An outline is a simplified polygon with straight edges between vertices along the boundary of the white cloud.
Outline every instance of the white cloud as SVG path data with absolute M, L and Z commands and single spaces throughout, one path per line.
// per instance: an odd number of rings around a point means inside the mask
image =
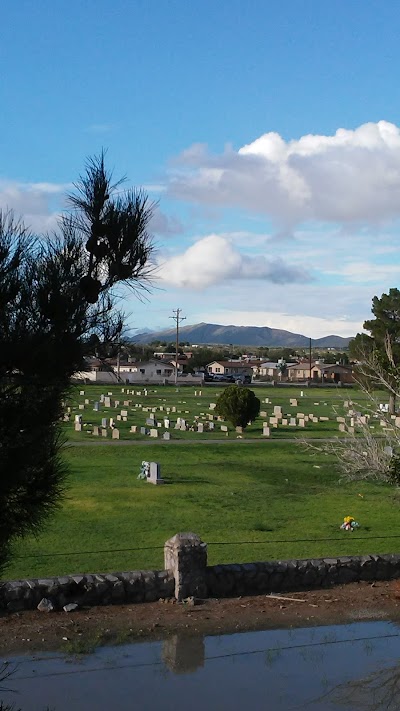
M 64 194 L 72 187 L 68 184 L 57 184 L 44 182 L 40 183 L 26 183 L 4 180 L 0 182 L 0 210 L 13 210 L 16 216 L 22 219 L 26 226 L 35 232 L 46 232 L 56 229 Z
M 168 191 L 170 195 L 193 202 L 224 207 L 244 208 L 248 211 L 266 215 L 288 228 L 305 221 L 314 220 L 325 222 L 344 223 L 358 222 L 375 223 L 400 217 L 400 129 L 392 123 L 381 121 L 377 123 L 367 123 L 354 130 L 338 129 L 334 136 L 308 135 L 287 142 L 277 133 L 268 133 L 237 151 L 229 148 L 221 155 L 208 154 L 206 147 L 197 145 L 184 151 L 170 178 Z
M 340 275 L 345 277 L 355 284 L 365 284 L 369 283 L 384 284 L 390 282 L 397 283 L 400 277 L 400 264 L 378 264 L 366 261 L 351 261 L 342 267 L 334 270 L 326 270 L 326 274 L 331 274 Z
M 162 281 L 170 285 L 195 289 L 202 289 L 227 280 L 247 279 L 252 280 L 263 280 L 278 284 L 312 281 L 309 273 L 302 267 L 288 265 L 279 257 L 268 260 L 263 256 L 250 256 L 242 254 L 224 237 L 217 235 L 210 235 L 198 240 L 183 253 L 170 258 L 160 265 L 158 274 Z

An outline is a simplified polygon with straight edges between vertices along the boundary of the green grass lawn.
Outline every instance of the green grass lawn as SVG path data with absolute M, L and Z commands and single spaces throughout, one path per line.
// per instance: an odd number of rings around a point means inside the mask
M 72 447 L 64 450 L 71 472 L 62 508 L 49 521 L 47 527 L 37 539 L 28 538 L 16 545 L 14 562 L 5 572 L 3 578 L 9 579 L 81 572 L 96 572 L 163 568 L 163 543 L 178 531 L 192 531 L 199 534 L 209 545 L 210 564 L 298 557 L 312 557 L 398 551 L 398 540 L 393 538 L 373 540 L 374 536 L 400 535 L 399 516 L 399 493 L 395 488 L 373 484 L 339 484 L 332 462 L 324 455 L 312 455 L 293 442 L 254 443 L 247 446 L 233 440 L 229 443 L 200 445 L 190 442 L 176 446 L 167 443 L 132 447 L 98 446 Z M 167 485 L 157 487 L 137 479 L 142 459 L 160 462 Z M 355 533 L 340 532 L 339 527 L 344 515 L 353 515 L 362 527 Z M 126 548 L 133 549 L 128 552 L 92 553 Z M 312 402 L 327 401 L 313 393 Z M 207 401 L 215 401 L 215 396 L 207 393 Z

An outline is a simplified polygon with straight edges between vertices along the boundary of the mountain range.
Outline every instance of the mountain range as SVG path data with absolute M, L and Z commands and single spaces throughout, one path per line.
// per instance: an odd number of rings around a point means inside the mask
M 187 325 L 180 328 L 179 333 L 179 340 L 189 342 L 190 344 L 231 345 L 267 347 L 309 347 L 309 338 L 303 335 L 294 333 L 284 330 L 266 327 L 223 325 L 203 323 L 192 325 Z M 157 340 L 169 342 L 175 342 L 176 330 L 172 328 L 159 331 L 150 331 L 146 330 L 132 337 L 130 342 L 146 344 Z M 335 335 L 330 335 L 316 339 L 312 339 L 312 347 L 347 348 L 351 339 Z

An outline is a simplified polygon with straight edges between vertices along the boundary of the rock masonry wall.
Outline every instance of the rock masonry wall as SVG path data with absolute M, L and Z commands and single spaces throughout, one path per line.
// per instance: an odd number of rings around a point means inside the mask
M 87 606 L 150 602 L 173 597 L 174 593 L 175 581 L 171 571 L 135 571 L 111 574 L 76 575 L 43 579 L 12 581 L 0 584 L 0 608 L 12 611 L 17 611 L 36 608 L 43 598 L 49 599 L 53 604 L 55 609 L 60 609 L 71 603 L 75 603 L 79 606 Z
M 110 574 L 76 575 L 43 579 L 12 581 L 0 583 L 0 609 L 15 611 L 36 608 L 43 598 L 50 601 L 54 609 L 60 609 L 72 603 L 80 607 L 111 604 L 152 602 L 161 599 L 175 598 L 179 600 L 192 596 L 200 598 L 250 595 L 328 587 L 340 584 L 361 581 L 388 580 L 400 577 L 400 555 L 396 554 L 263 562 L 207 566 L 207 546 L 194 534 L 180 534 L 167 541 L 165 551 L 165 564 L 168 569 L 160 571 L 136 571 Z
M 361 581 L 386 580 L 400 577 L 400 555 L 394 554 L 387 555 L 367 555 L 359 557 L 347 557 L 278 561 L 210 566 L 206 570 L 206 578 L 209 597 L 223 597 L 258 594 L 273 592 L 285 592 L 316 588 L 330 587 L 335 585 Z

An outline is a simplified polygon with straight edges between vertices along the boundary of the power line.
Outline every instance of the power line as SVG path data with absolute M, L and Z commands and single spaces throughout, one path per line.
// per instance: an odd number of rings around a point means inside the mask
M 366 541 L 395 539 L 400 538 L 400 534 L 393 534 L 389 535 L 365 536 L 357 536 L 342 538 L 336 538 L 330 537 L 307 539 L 272 539 L 259 541 L 255 540 L 237 541 L 211 541 L 207 542 L 207 546 L 227 546 L 250 545 L 266 545 L 296 543 L 315 543 L 322 542 L 347 543 L 350 541 Z M 103 550 L 81 551 L 58 552 L 52 553 L 34 553 L 26 555 L 14 556 L 14 558 L 19 560 L 26 559 L 50 557 L 91 555 L 130 552 L 138 552 L 150 550 L 163 550 L 164 546 L 160 545 L 158 546 L 150 546 L 135 548 L 101 549 Z M 331 555 L 326 557 L 333 557 Z

